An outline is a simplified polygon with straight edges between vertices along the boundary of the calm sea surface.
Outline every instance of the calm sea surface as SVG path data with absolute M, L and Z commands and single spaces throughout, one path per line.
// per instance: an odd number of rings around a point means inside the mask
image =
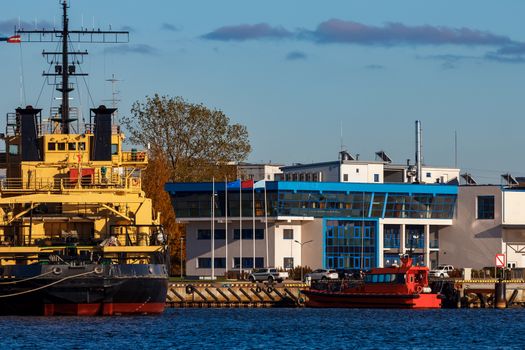
M 525 309 L 496 310 L 486 309 L 446 310 L 414 310 L 298 309 L 169 309 L 161 316 L 121 317 L 0 317 L 0 349 L 226 349 L 427 349 L 431 348 L 446 349 L 525 349 Z

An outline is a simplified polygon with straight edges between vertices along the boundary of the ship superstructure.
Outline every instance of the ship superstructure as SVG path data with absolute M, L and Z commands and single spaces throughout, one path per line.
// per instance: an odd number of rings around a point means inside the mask
M 24 42 L 61 42 L 61 52 L 43 52 L 53 66 L 53 73 L 43 73 L 61 94 L 61 106 L 52 108 L 49 117 L 44 119 L 42 110 L 31 106 L 16 109 L 16 113 L 8 113 L 6 131 L 2 136 L 6 152 L 0 155 L 0 168 L 5 168 L 5 177 L 0 180 L 0 313 L 67 314 L 159 313 L 163 310 L 166 296 L 168 251 L 165 244 L 167 240 L 160 224 L 160 217 L 153 211 L 151 199 L 146 197 L 141 185 L 141 172 L 147 167 L 147 153 L 134 149 L 123 151 L 124 134 L 111 118 L 117 109 L 103 106 L 90 109 L 89 122 L 80 123 L 78 110 L 70 105 L 70 94 L 74 88 L 70 81 L 70 76 L 86 74 L 77 72 L 80 59 L 88 53 L 71 50 L 71 42 L 85 42 L 118 43 L 127 41 L 128 32 L 89 30 L 69 30 L 67 1 L 62 1 L 63 25 L 60 30 L 16 30 Z

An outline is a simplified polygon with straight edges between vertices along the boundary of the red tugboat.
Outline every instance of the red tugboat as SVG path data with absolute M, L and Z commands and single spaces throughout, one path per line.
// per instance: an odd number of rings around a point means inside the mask
M 364 283 L 353 287 L 342 287 L 340 291 L 322 290 L 311 289 L 302 291 L 308 298 L 305 306 L 320 308 L 393 308 L 416 309 L 422 308 L 429 309 L 441 307 L 441 299 L 439 294 L 433 293 L 428 285 L 428 275 L 429 271 L 428 267 L 412 266 L 412 258 L 406 255 L 401 258 L 402 265 L 382 268 L 375 268 L 365 275 Z

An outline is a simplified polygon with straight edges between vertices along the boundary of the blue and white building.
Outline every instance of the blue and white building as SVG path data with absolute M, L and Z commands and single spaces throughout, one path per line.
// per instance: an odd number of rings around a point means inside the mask
M 415 183 L 410 179 L 413 173 L 410 167 L 400 165 L 394 166 L 386 162 L 375 162 L 371 164 L 344 159 L 340 161 L 295 166 L 282 168 L 281 181 L 263 181 L 256 183 L 256 188 L 228 189 L 226 183 L 170 183 L 165 186 L 171 196 L 178 222 L 186 224 L 186 270 L 188 276 L 220 276 L 229 271 L 245 270 L 257 267 L 291 268 L 295 266 L 308 266 L 312 268 L 367 269 L 397 262 L 400 254 L 412 249 L 417 263 L 432 266 L 440 262 L 439 236 L 444 229 L 452 225 L 458 190 L 458 185 L 444 183 L 457 178 L 459 169 L 432 168 L 423 169 L 424 178 L 427 172 L 432 180 Z M 336 178 L 328 177 L 329 172 L 325 167 L 338 174 Z M 212 243 L 212 226 L 216 237 Z M 354 176 L 359 176 L 359 182 L 355 182 Z M 366 171 L 367 177 L 360 178 Z

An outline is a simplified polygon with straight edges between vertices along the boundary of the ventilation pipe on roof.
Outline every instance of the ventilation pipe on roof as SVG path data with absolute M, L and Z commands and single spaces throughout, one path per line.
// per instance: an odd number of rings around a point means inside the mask
M 417 173 L 416 174 L 416 182 L 421 184 L 422 180 L 422 142 L 421 121 L 416 119 L 415 124 L 415 130 L 416 140 L 415 147 L 416 169 Z

